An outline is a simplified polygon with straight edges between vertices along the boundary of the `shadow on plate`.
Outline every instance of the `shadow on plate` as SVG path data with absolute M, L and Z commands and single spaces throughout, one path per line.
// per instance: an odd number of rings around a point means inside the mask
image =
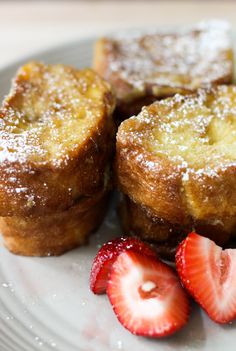
M 189 350 L 189 346 L 191 345 L 191 349 L 198 350 L 202 350 L 204 345 L 205 345 L 206 335 L 203 324 L 203 318 L 201 313 L 201 309 L 192 301 L 191 308 L 191 312 L 189 321 L 186 327 L 179 332 L 165 339 L 158 340 L 159 345 L 163 344 L 164 347 L 168 345 L 168 349 L 173 350 L 184 350 L 185 348 Z M 155 343 L 158 341 L 154 339 L 147 339 L 151 343 Z

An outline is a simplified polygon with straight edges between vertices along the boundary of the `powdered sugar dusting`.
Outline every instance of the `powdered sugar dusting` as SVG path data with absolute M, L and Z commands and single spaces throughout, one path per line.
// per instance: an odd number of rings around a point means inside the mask
M 171 92 L 178 92 L 178 89 L 194 90 L 199 87 L 221 79 L 232 80 L 233 58 L 232 49 L 228 31 L 229 28 L 225 22 L 212 21 L 199 24 L 194 28 L 177 33 L 154 33 L 141 36 L 129 37 L 125 36 L 114 39 L 107 39 L 107 48 L 109 64 L 107 66 L 107 70 L 106 77 L 114 83 L 119 98 L 127 98 L 127 93 L 119 83 L 115 84 L 116 81 L 120 79 L 127 83 L 131 90 L 130 94 L 139 94 L 145 91 L 156 96 L 166 95 L 173 88 Z
M 137 162 L 144 162 L 143 158 L 146 151 L 159 158 L 163 158 L 169 160 L 182 174 L 182 180 L 187 182 L 192 171 L 199 177 L 204 173 L 212 177 L 217 177 L 219 168 L 223 172 L 229 167 L 236 167 L 236 161 L 236 87 L 232 86 L 218 86 L 218 87 L 206 90 L 199 90 L 198 94 L 190 96 L 175 95 L 174 97 L 159 101 L 143 109 L 139 115 L 123 122 L 119 130 L 119 135 L 122 135 L 123 140 L 127 139 L 133 144 L 144 150 L 137 154 Z M 150 163 L 145 160 L 145 164 L 148 168 L 161 167 L 161 162 L 159 163 L 150 158 Z
M 71 154 L 82 143 L 92 135 L 92 131 L 104 113 L 106 95 L 109 91 L 109 86 L 90 70 L 79 71 L 62 65 L 47 66 L 39 63 L 29 63 L 22 67 L 18 72 L 10 93 L 3 103 L 0 113 L 0 161 L 17 162 L 22 164 L 28 161 L 40 163 L 51 163 L 55 167 L 60 166 L 61 162 L 66 163 Z

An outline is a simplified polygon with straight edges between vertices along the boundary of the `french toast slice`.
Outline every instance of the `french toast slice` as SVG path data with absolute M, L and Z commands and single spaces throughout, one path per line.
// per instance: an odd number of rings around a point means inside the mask
M 168 223 L 174 228 L 178 226 L 192 230 L 198 228 L 201 233 L 209 236 L 217 242 L 224 243 L 236 232 L 236 86 L 219 86 L 208 89 L 200 89 L 197 94 L 186 96 L 176 94 L 174 97 L 158 101 L 147 107 L 143 108 L 141 113 L 137 116 L 124 121 L 119 127 L 117 137 L 117 150 L 115 166 L 118 185 L 120 189 L 134 203 L 148 209 L 151 216 Z
M 122 120 L 140 112 L 142 106 L 149 104 L 157 99 L 171 96 L 177 93 L 185 94 L 191 93 L 200 87 L 204 87 L 210 84 L 225 84 L 232 83 L 233 75 L 233 52 L 229 34 L 229 27 L 225 22 L 215 21 L 208 21 L 190 29 L 179 32 L 167 32 L 128 36 L 120 36 L 116 38 L 102 38 L 96 43 L 94 57 L 94 67 L 96 71 L 113 85 L 117 98 L 117 117 Z
M 78 203 L 64 211 L 38 217 L 33 216 L 27 217 L 20 217 L 16 216 L 0 218 L 0 230 L 3 236 L 4 244 L 8 250 L 15 254 L 27 256 L 45 256 L 60 255 L 70 250 L 85 244 L 88 242 L 89 234 L 97 229 L 102 222 L 107 208 L 108 200 L 108 192 L 103 192 L 90 203 L 91 207 L 83 208 Z
M 27 216 L 34 215 L 38 216 L 63 211 L 74 205 L 78 200 L 89 197 L 103 189 L 105 173 L 112 155 L 114 136 L 114 127 L 112 117 L 115 101 L 110 85 L 90 69 L 79 70 L 63 65 L 46 65 L 35 62 L 30 62 L 19 69 L 12 85 L 11 91 L 4 101 L 0 113 L 0 131 L 1 135 L 0 146 L 0 216 Z

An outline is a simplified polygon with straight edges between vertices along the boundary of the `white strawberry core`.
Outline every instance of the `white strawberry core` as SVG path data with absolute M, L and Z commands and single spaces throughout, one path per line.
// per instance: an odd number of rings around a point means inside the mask
M 148 281 L 144 282 L 141 286 L 141 289 L 145 292 L 149 292 L 155 288 L 156 288 L 156 284 L 154 282 L 150 281 Z

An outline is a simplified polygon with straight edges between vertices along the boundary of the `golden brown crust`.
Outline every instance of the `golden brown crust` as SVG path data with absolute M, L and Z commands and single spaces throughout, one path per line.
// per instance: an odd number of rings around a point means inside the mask
M 149 240 L 157 242 L 165 242 L 170 241 L 172 236 L 176 237 L 176 232 L 182 233 L 183 226 L 176 226 L 173 234 L 173 225 L 161 219 L 156 216 L 147 208 L 132 201 L 127 196 L 123 198 L 120 207 L 120 212 L 123 224 L 128 229 L 128 233 L 133 233 L 131 234 L 137 235 L 146 240 Z
M 0 131 L 1 135 L 0 152 L 0 216 L 19 216 L 40 215 L 63 211 L 73 205 L 78 198 L 91 196 L 103 188 L 104 174 L 111 158 L 113 148 L 114 128 L 112 117 L 114 106 L 114 98 L 110 86 L 91 70 L 87 69 L 80 71 L 61 65 L 47 66 L 37 63 L 29 63 L 21 68 L 17 74 L 10 93 L 3 103 L 0 113 Z
M 173 226 L 181 226 L 185 228 L 194 228 L 204 234 L 204 229 L 210 233 L 214 229 L 217 234 L 215 240 L 225 242 L 236 230 L 236 144 L 235 140 L 236 126 L 236 88 L 232 86 L 221 86 L 207 90 L 200 90 L 197 95 L 189 96 L 176 96 L 153 104 L 144 109 L 138 116 L 125 121 L 120 125 L 117 136 L 117 153 L 115 166 L 119 188 L 125 194 L 134 202 L 150 210 L 153 216 L 170 223 Z
M 157 217 L 152 214 L 150 210 L 141 205 L 137 204 L 132 201 L 127 197 L 124 197 L 119 207 L 119 213 L 123 229 L 125 235 L 130 235 L 137 236 L 154 244 L 157 251 L 163 258 L 172 259 L 174 258 L 175 251 L 178 244 L 185 236 L 189 232 L 188 229 L 181 226 L 176 225 L 172 225 L 166 221 L 164 221 Z
M 154 33 L 143 35 L 137 35 L 132 37 L 102 38 L 96 44 L 94 58 L 94 68 L 100 75 L 113 84 L 117 98 L 117 112 L 120 120 L 131 116 L 137 113 L 137 107 L 144 97 L 151 96 L 157 99 L 172 96 L 177 93 L 184 94 L 188 94 L 193 92 L 200 87 L 204 87 L 210 84 L 227 84 L 232 83 L 233 77 L 233 52 L 228 33 L 228 26 L 221 23 L 209 22 L 204 24 L 200 24 L 194 28 L 177 33 Z M 128 115 L 122 113 L 124 110 L 131 113 Z
M 185 206 L 183 202 L 181 191 L 181 176 L 171 164 L 171 163 L 158 157 L 154 157 L 132 144 L 132 140 L 126 140 L 122 138 L 122 129 L 123 125 L 122 123 L 117 135 L 117 146 L 115 168 L 116 168 L 117 180 L 120 190 L 136 202 L 144 205 L 153 210 L 153 212 L 157 214 L 159 218 L 164 218 L 174 223 L 181 223 L 188 222 L 185 213 Z
M 4 243 L 8 250 L 16 254 L 27 256 L 43 256 L 60 255 L 67 251 L 84 244 L 88 241 L 89 234 L 98 228 L 104 217 L 106 211 L 108 196 L 103 194 L 101 197 L 96 199 L 95 203 L 85 210 L 81 208 L 80 204 L 74 206 L 66 211 L 51 215 L 40 217 L 4 217 L 0 218 L 0 229 L 4 239 Z
M 190 222 L 186 225 L 175 225 L 156 216 L 147 208 L 130 200 L 128 197 L 124 197 L 120 205 L 119 212 L 121 221 L 125 234 L 137 236 L 154 244 L 158 252 L 163 258 L 174 259 L 175 252 L 178 245 L 191 231 L 196 231 L 200 234 L 206 236 L 214 241 L 219 245 L 226 245 L 230 239 L 231 233 L 230 231 L 226 231 L 224 225 L 221 223 L 209 223 L 202 221 Z M 236 218 L 232 219 L 235 230 L 236 228 Z

